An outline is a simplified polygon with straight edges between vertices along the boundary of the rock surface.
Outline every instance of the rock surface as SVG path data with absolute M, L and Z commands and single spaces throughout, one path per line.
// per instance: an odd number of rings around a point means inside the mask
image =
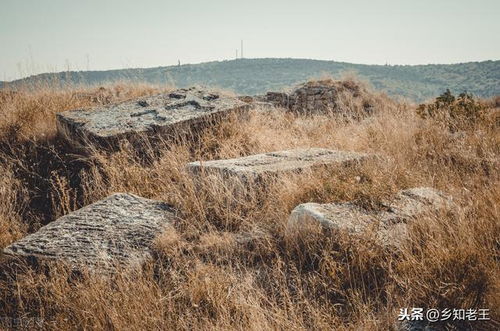
M 421 187 L 400 191 L 393 200 L 384 204 L 384 210 L 374 213 L 365 210 L 351 203 L 344 203 L 340 204 L 334 203 L 329 204 L 307 203 L 299 205 L 292 211 L 288 223 L 288 229 L 292 231 L 307 229 L 308 226 L 317 224 L 324 228 L 343 231 L 352 234 L 361 233 L 366 230 L 375 230 L 377 240 L 384 245 L 399 246 L 407 236 L 407 225 L 411 220 L 428 213 L 436 212 L 437 210 L 451 206 L 451 199 L 443 193 L 432 188 Z
M 344 115 L 357 116 L 373 113 L 374 104 L 374 97 L 364 87 L 355 82 L 347 81 L 319 80 L 321 81 L 312 81 L 298 86 L 295 90 L 290 93 L 276 92 L 268 92 L 261 100 L 289 110 L 293 112 L 306 114 L 329 113 L 336 113 Z
M 214 91 L 191 88 L 189 89 L 180 89 L 170 93 L 161 94 L 100 108 L 67 111 L 57 114 L 57 124 L 59 133 L 73 143 L 84 143 L 89 141 L 110 147 L 116 146 L 117 141 L 123 139 L 134 140 L 145 134 L 149 137 L 167 137 L 192 130 L 208 124 L 213 121 L 217 121 L 232 112 L 244 111 L 249 109 L 252 105 L 235 98 L 225 96 Z
M 132 268 L 138 267 L 147 259 L 151 257 L 150 248 L 156 235 L 167 229 L 176 219 L 174 210 L 162 202 L 147 199 L 130 194 L 118 193 L 64 216 L 5 248 L 3 252 L 9 256 L 24 258 L 30 261 L 49 260 L 55 260 L 67 263 L 77 269 L 82 266 L 98 271 L 109 271 L 115 267 Z
M 345 166 L 358 163 L 367 158 L 368 154 L 344 151 L 331 150 L 320 148 L 312 148 L 308 149 L 298 149 L 259 154 L 238 158 L 221 160 L 203 161 L 192 162 L 188 164 L 188 169 L 191 173 L 196 174 L 204 173 L 211 174 L 216 174 L 224 176 L 235 176 L 246 179 L 257 178 L 267 175 L 272 175 L 290 173 L 296 173 L 319 166 L 332 165 L 340 165 Z

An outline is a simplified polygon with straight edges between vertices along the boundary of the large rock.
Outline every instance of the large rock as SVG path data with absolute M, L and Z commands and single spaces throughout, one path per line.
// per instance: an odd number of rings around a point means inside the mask
M 384 245 L 398 246 L 406 239 L 408 222 L 420 216 L 434 212 L 451 206 L 451 199 L 443 193 L 432 188 L 421 187 L 400 191 L 393 200 L 385 203 L 383 210 L 375 213 L 363 209 L 352 203 L 330 204 L 306 203 L 298 206 L 292 211 L 288 223 L 288 230 L 293 233 L 310 229 L 316 225 L 330 230 L 339 231 L 350 234 L 359 234 L 365 231 L 374 231 L 377 240 Z
M 265 96 L 260 98 L 263 101 L 271 103 L 278 107 L 281 107 L 293 112 L 304 114 L 338 114 L 356 117 L 360 117 L 373 112 L 375 104 L 375 97 L 363 85 L 353 81 L 348 80 L 344 81 L 322 80 L 312 81 L 300 85 L 290 93 L 278 92 L 268 92 Z
M 201 161 L 192 162 L 188 164 L 188 170 L 194 174 L 216 174 L 225 177 L 236 177 L 242 179 L 258 179 L 268 175 L 275 175 L 296 173 L 318 167 L 331 165 L 342 166 L 354 165 L 366 159 L 369 155 L 362 153 L 343 151 L 331 150 L 320 148 L 312 148 L 308 149 L 298 149 L 259 154 L 238 158 L 221 160 Z
M 77 269 L 82 266 L 98 271 L 109 271 L 116 267 L 131 268 L 136 268 L 152 255 L 150 249 L 154 239 L 158 234 L 170 227 L 176 218 L 174 209 L 162 202 L 147 199 L 130 194 L 120 194 L 112 195 L 102 200 L 64 216 L 5 248 L 4 253 L 10 256 L 23 258 L 36 263 L 46 260 L 54 260 L 66 263 Z
M 244 111 L 250 108 L 251 104 L 242 101 L 234 97 L 228 97 L 214 91 L 192 88 L 177 90 L 171 93 L 161 94 L 100 108 L 67 111 L 57 114 L 57 124 L 59 133 L 71 142 L 80 144 L 88 141 L 109 147 L 115 147 L 118 141 L 125 138 L 132 141 L 145 136 L 167 138 L 181 134 L 190 134 L 194 130 L 220 120 L 232 112 Z

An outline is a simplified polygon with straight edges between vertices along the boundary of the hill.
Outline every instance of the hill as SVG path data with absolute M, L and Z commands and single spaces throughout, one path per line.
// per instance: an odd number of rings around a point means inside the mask
M 14 86 L 39 82 L 53 81 L 63 83 L 89 84 L 93 85 L 122 80 L 175 85 L 181 87 L 196 85 L 209 85 L 232 90 L 239 94 L 259 94 L 272 90 L 280 90 L 310 78 L 328 75 L 338 77 L 346 73 L 353 73 L 372 84 L 375 88 L 386 92 L 392 96 L 403 96 L 416 101 L 421 101 L 435 97 L 448 88 L 455 93 L 466 91 L 480 97 L 490 97 L 500 94 L 500 61 L 473 62 L 456 64 L 408 65 L 366 65 L 332 61 L 301 59 L 267 59 L 243 59 L 151 68 L 126 69 L 102 71 L 77 71 L 41 74 L 3 84 Z

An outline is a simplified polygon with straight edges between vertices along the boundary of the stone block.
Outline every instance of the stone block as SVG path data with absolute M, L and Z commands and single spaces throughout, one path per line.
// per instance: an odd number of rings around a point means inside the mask
M 192 162 L 187 165 L 189 171 L 195 175 L 204 174 L 211 175 L 215 174 L 224 177 L 236 177 L 244 180 L 261 178 L 270 175 L 272 176 L 297 173 L 323 166 L 346 166 L 358 164 L 368 158 L 368 154 L 346 151 L 331 150 L 320 148 L 311 148 L 307 149 L 297 149 L 266 153 L 231 159 Z
M 119 140 L 124 139 L 132 141 L 146 137 L 151 138 L 167 138 L 176 137 L 180 134 L 191 134 L 202 128 L 220 120 L 234 112 L 243 112 L 251 108 L 251 104 L 242 101 L 235 97 L 229 97 L 214 91 L 191 88 L 189 89 L 180 89 L 170 93 L 160 94 L 99 108 L 74 110 L 64 112 L 57 114 L 57 122 L 58 132 L 76 145 L 86 144 L 90 142 L 107 147 L 116 148 Z
M 365 231 L 375 231 L 377 240 L 383 245 L 398 246 L 408 237 L 407 227 L 408 223 L 420 216 L 438 211 L 452 206 L 451 198 L 439 191 L 429 187 L 420 187 L 401 191 L 397 194 L 393 200 L 385 203 L 381 211 L 373 212 L 362 209 L 351 202 L 345 203 L 332 203 L 328 204 L 306 203 L 299 205 L 292 211 L 288 223 L 288 231 L 295 232 L 309 229 L 309 226 L 319 225 L 320 227 L 349 234 L 359 234 Z
M 76 269 L 83 266 L 98 271 L 109 271 L 116 267 L 131 268 L 137 268 L 151 256 L 151 247 L 156 236 L 171 227 L 176 219 L 176 211 L 162 202 L 143 198 L 135 195 L 118 193 L 66 215 L 56 220 L 5 248 L 4 252 L 7 256 L 23 258 L 36 263 L 48 260 L 59 261 L 68 264 Z

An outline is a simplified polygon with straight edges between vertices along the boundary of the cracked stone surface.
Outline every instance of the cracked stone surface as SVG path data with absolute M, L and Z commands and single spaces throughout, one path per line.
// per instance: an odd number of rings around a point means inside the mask
M 43 227 L 38 231 L 25 237 L 5 248 L 4 253 L 9 256 L 24 258 L 33 261 L 48 259 L 64 262 L 77 269 L 81 265 L 97 271 L 104 270 L 110 271 L 115 267 L 136 268 L 151 257 L 151 246 L 156 236 L 170 227 L 176 219 L 175 211 L 163 202 L 147 199 L 131 194 L 118 193 L 66 215 Z
M 384 245 L 399 246 L 407 236 L 407 226 L 409 222 L 420 216 L 437 211 L 444 208 L 448 208 L 452 206 L 451 198 L 442 192 L 428 187 L 420 187 L 400 191 L 393 200 L 384 204 L 384 210 L 375 213 L 364 210 L 352 203 L 333 203 L 329 204 L 307 203 L 299 205 L 292 211 L 288 223 L 288 230 L 298 230 L 305 229 L 311 225 L 317 224 L 324 228 L 343 231 L 352 234 L 360 233 L 371 230 L 375 231 L 377 240 Z
M 194 174 L 206 173 L 215 174 L 226 176 L 236 176 L 242 178 L 258 178 L 264 175 L 273 175 L 291 173 L 297 173 L 309 169 L 321 166 L 330 165 L 339 165 L 346 166 L 359 163 L 367 158 L 368 154 L 354 152 L 331 150 L 320 148 L 310 148 L 308 149 L 298 149 L 266 153 L 231 159 L 192 162 L 187 165 L 189 171 Z
M 192 88 L 188 89 L 180 89 L 170 93 L 165 93 L 99 108 L 75 110 L 68 111 L 57 114 L 57 124 L 59 133 L 71 142 L 81 143 L 89 140 L 107 146 L 112 146 L 122 139 L 132 140 L 145 134 L 150 137 L 168 137 L 177 133 L 198 129 L 204 124 L 219 120 L 230 113 L 247 110 L 252 106 L 234 97 L 228 97 L 214 91 Z

